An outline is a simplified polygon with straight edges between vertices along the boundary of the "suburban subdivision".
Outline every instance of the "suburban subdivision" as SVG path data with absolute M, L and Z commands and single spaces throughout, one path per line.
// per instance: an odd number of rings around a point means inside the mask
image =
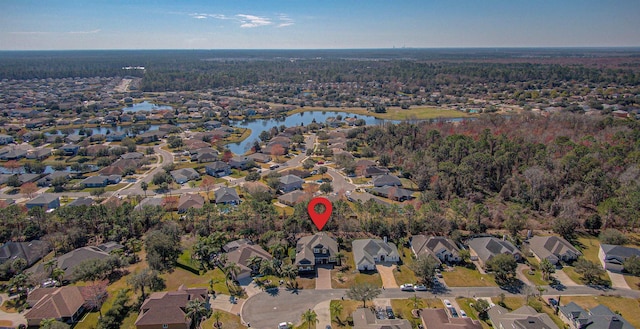
M 640 327 L 640 202 L 640 58 L 634 49 L 531 49 L 445 52 L 425 49 L 294 51 L 106 51 L 0 53 L 0 328 L 280 328 L 377 328 L 624 329 Z M 333 211 L 327 223 L 320 231 L 309 217 L 308 203 L 317 196 L 330 200 Z

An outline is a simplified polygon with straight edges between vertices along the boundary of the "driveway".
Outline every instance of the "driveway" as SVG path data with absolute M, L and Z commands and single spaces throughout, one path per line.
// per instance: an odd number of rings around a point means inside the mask
M 556 269 L 556 271 L 551 275 L 554 277 L 564 286 L 566 287 L 575 286 L 579 286 L 579 285 L 569 278 L 569 277 L 565 272 L 560 269 Z
M 318 323 L 316 324 L 316 328 L 323 329 L 332 324 L 331 323 L 330 304 L 331 300 L 326 300 L 316 305 L 313 309 L 317 316 Z
M 19 313 L 8 313 L 1 310 L 0 311 L 0 322 L 3 323 L 2 325 L 8 324 L 9 323 L 4 321 L 9 321 L 11 322 L 13 327 L 17 327 L 21 324 L 27 324 L 26 318 L 21 314 Z M 9 299 L 7 294 L 0 294 L 0 304 L 4 301 Z
M 399 285 L 397 283 L 393 274 L 393 270 L 396 268 L 396 264 L 376 264 L 376 268 L 381 277 L 383 286 L 385 288 L 399 288 Z
M 331 282 L 331 270 L 328 268 L 318 267 L 317 270 L 316 286 L 316 290 L 328 289 L 332 289 Z
M 607 272 L 611 281 L 612 285 L 612 287 L 616 288 L 627 289 L 631 289 L 625 280 L 623 275 L 619 273 L 615 273 L 607 270 Z
M 529 266 L 525 264 L 518 264 L 516 271 L 516 278 L 523 282 L 523 283 L 527 285 L 533 286 L 535 285 L 531 283 L 526 274 L 529 270 Z

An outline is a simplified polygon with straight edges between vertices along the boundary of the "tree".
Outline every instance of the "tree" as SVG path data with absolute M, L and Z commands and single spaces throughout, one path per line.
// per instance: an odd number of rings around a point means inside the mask
M 553 225 L 553 231 L 568 240 L 570 240 L 574 237 L 575 231 L 579 227 L 579 223 L 577 219 L 573 217 L 558 217 Z
M 509 282 L 515 277 L 516 273 L 517 263 L 513 255 L 509 254 L 498 254 L 491 258 L 486 264 L 487 268 L 495 273 L 496 281 L 502 284 L 505 284 Z
M 250 171 L 245 178 L 246 181 L 256 181 L 260 179 L 260 175 L 259 173 L 255 171 Z
M 140 184 L 142 190 L 144 191 L 145 198 L 147 197 L 148 183 L 144 181 Z
M 101 308 L 102 304 L 107 297 L 107 293 L 106 289 L 108 280 L 102 280 L 100 281 L 94 281 L 90 284 L 86 286 L 88 293 L 89 300 L 87 302 L 87 307 L 91 309 L 99 311 L 99 318 L 102 318 L 102 312 Z
M 341 322 L 340 318 L 339 317 L 341 314 L 343 310 L 343 306 L 340 302 L 336 301 L 332 301 L 330 304 L 330 312 L 335 318 L 337 322 Z
M 211 311 L 207 309 L 204 302 L 199 300 L 190 300 L 186 306 L 186 312 L 185 317 L 191 320 L 191 328 L 199 328 L 201 323 L 203 319 L 208 317 L 210 315 Z
M 555 272 L 555 267 L 549 260 L 545 258 L 540 263 L 540 269 L 543 275 L 543 279 L 548 281 L 550 279 L 550 275 Z
M 473 303 L 473 308 L 479 313 L 479 317 L 482 319 L 486 319 L 487 318 L 487 314 L 486 312 L 490 306 L 489 302 L 488 302 L 484 299 L 478 299 Z
M 585 284 L 597 284 L 601 282 L 601 276 L 605 274 L 605 272 L 600 265 L 582 258 L 580 258 L 575 264 L 575 270 L 577 273 L 582 275 L 582 279 Z
M 320 321 L 317 319 L 317 315 L 314 310 L 309 309 L 303 313 L 301 317 L 303 324 L 305 323 L 307 324 L 309 329 L 311 329 L 311 325 L 316 323 Z
M 409 305 L 415 309 L 419 309 L 423 307 L 424 306 L 423 303 L 422 299 L 420 299 L 415 293 L 414 296 L 409 298 L 410 302 Z
M 181 252 L 180 242 L 179 237 L 166 234 L 161 231 L 157 230 L 149 233 L 145 242 L 145 248 L 147 252 L 146 259 L 150 268 L 161 272 L 163 271 L 172 269 L 175 265 L 177 259 Z
M 212 316 L 214 320 L 214 324 L 213 326 L 218 329 L 222 327 L 222 322 L 221 324 L 220 320 L 223 315 L 223 314 L 221 311 L 217 310 L 213 312 Z
M 93 196 L 98 197 L 102 196 L 106 192 L 105 188 L 101 187 L 90 190 L 90 194 Z
M 601 243 L 606 244 L 617 245 L 621 245 L 626 244 L 628 240 L 626 236 L 621 232 L 615 229 L 609 228 L 610 229 L 606 229 L 600 233 L 599 238 Z
M 53 318 L 48 318 L 50 319 L 42 319 L 39 325 L 39 328 L 44 329 L 67 329 L 71 327 L 67 324 L 59 321 Z
M 323 183 L 322 183 L 319 188 L 321 192 L 325 193 L 326 194 L 333 192 L 333 187 L 331 183 L 327 182 Z
M 31 182 L 27 182 L 29 183 L 24 183 L 20 188 L 20 193 L 25 195 L 29 198 L 31 199 L 38 190 L 38 188 L 35 183 Z
M 51 278 L 61 283 L 64 277 L 65 271 L 59 267 L 56 266 L 51 272 Z
M 320 166 L 318 170 L 318 171 L 322 176 L 323 178 L 326 172 L 327 174 L 328 168 L 324 166 Z
M 372 300 L 378 296 L 381 292 L 380 288 L 378 288 L 373 285 L 369 283 L 361 283 L 359 284 L 355 284 L 350 287 L 346 294 L 350 298 L 354 300 L 358 300 L 363 302 L 363 307 L 366 307 L 366 301 Z
M 586 219 L 584 223 L 584 227 L 588 230 L 589 230 L 591 234 L 594 234 L 601 228 L 602 224 L 602 218 L 597 214 L 593 214 Z
M 157 291 L 163 289 L 165 285 L 163 279 L 159 276 L 157 271 L 151 270 L 147 268 L 139 272 L 137 272 L 128 277 L 127 283 L 132 286 L 134 292 L 140 290 L 141 294 L 141 300 L 146 300 L 146 294 L 145 287 L 152 291 Z
M 3 165 L 5 168 L 11 171 L 11 174 L 14 174 L 15 170 L 21 167 L 21 165 L 18 161 L 14 160 L 10 160 L 6 162 Z
M 224 266 L 223 271 L 225 273 L 226 277 L 226 283 L 228 289 L 229 287 L 229 281 L 233 281 L 232 282 L 237 280 L 237 276 L 240 272 L 241 270 L 239 266 L 234 262 L 230 262 Z
M 515 238 L 517 236 L 518 232 L 522 230 L 525 226 L 526 222 L 525 218 L 520 207 L 511 205 L 505 212 L 507 219 L 503 222 L 504 228 L 508 230 L 511 236 Z
M 623 267 L 625 271 L 633 275 L 638 276 L 640 275 L 640 257 L 633 255 L 625 260 L 623 263 Z
M 202 180 L 200 187 L 200 189 L 206 192 L 207 200 L 208 201 L 210 201 L 210 191 L 214 188 L 216 183 L 214 178 L 210 176 L 205 176 Z
M 279 144 L 275 144 L 271 146 L 270 154 L 277 157 L 285 154 L 285 150 L 283 146 Z
M 414 271 L 416 275 L 420 280 L 423 283 L 429 286 L 431 286 L 433 282 L 433 278 L 435 277 L 435 271 L 439 267 L 439 263 L 435 258 L 422 254 L 410 265 L 410 269 Z

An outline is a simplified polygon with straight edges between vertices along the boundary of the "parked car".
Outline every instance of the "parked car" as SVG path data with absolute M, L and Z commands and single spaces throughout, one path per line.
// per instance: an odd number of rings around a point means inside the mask
M 272 170 L 279 168 L 279 165 L 272 165 L 269 167 L 271 171 Z
M 40 285 L 44 288 L 47 288 L 54 287 L 58 285 L 58 281 L 51 279 L 49 279 L 45 281 Z
M 415 285 L 414 288 L 417 291 L 427 291 L 427 287 L 424 285 Z
M 391 306 L 387 306 L 386 309 L 386 313 L 388 318 L 391 319 L 395 319 L 395 315 Z
M 401 290 L 404 291 L 414 291 L 414 289 L 413 284 L 407 284 L 409 283 L 405 284 L 404 284 L 400 286 Z
M 468 317 L 465 311 L 461 309 L 459 313 L 462 318 L 466 318 Z
M 558 301 L 557 300 L 553 298 L 549 298 L 548 301 L 549 305 L 554 306 L 554 307 L 558 305 Z
M 376 311 L 376 318 L 379 319 L 386 319 L 386 313 L 382 308 L 378 308 Z
M 447 308 L 451 308 L 453 307 L 451 303 L 448 299 L 446 299 L 443 301 L 445 305 Z
M 286 322 L 281 322 L 280 324 L 279 322 L 278 329 L 287 329 L 292 328 L 292 325 L 290 323 Z

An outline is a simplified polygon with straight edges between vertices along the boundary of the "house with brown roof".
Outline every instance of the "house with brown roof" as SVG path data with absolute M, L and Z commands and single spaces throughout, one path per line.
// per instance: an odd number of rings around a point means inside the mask
M 429 309 L 425 308 L 425 309 L 420 310 L 420 317 L 422 322 L 422 326 L 426 329 L 481 329 L 482 327 L 479 321 L 468 318 L 450 318 L 444 309 Z
M 436 236 L 414 235 L 411 239 L 411 248 L 415 256 L 425 255 L 430 256 L 442 263 L 448 263 L 446 264 L 461 262 L 460 250 L 452 239 L 441 236 Z
M 27 298 L 27 302 L 30 308 L 24 315 L 27 320 L 28 327 L 38 326 L 42 320 L 52 318 L 65 323 L 71 324 L 77 322 L 81 317 L 86 308 L 86 304 L 90 299 L 90 295 L 86 287 L 70 286 L 53 288 L 38 288 L 29 293 Z
M 136 329 L 190 329 L 191 325 L 191 319 L 186 316 L 186 307 L 188 302 L 192 300 L 199 300 L 205 302 L 207 308 L 209 308 L 207 288 L 186 288 L 182 285 L 177 291 L 171 292 L 156 292 L 151 294 L 143 303 L 138 317 L 135 323 Z
M 234 262 L 240 269 L 240 271 L 236 277 L 239 280 L 250 277 L 252 272 L 249 261 L 254 256 L 262 258 L 264 260 L 270 260 L 274 257 L 258 245 L 253 244 L 250 240 L 243 239 L 238 243 L 238 247 L 232 250 L 227 253 L 227 262 Z
M 201 209 L 204 205 L 204 197 L 198 194 L 182 194 L 179 199 L 177 208 L 179 213 L 185 212 L 190 208 Z
M 296 245 L 296 256 L 294 264 L 300 272 L 309 271 L 315 271 L 317 265 L 326 264 L 337 264 L 336 254 L 339 252 L 337 241 L 328 236 L 325 232 L 319 232 L 314 235 L 303 237 L 299 239 Z

